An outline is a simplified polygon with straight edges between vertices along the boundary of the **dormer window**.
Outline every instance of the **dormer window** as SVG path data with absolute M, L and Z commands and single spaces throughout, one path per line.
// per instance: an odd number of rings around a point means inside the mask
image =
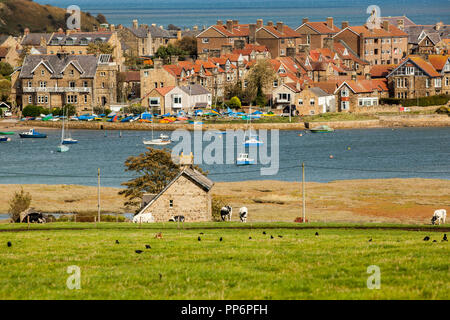
M 73 45 L 74 44 L 74 40 L 71 38 L 67 38 L 66 41 L 66 45 Z
M 45 74 L 45 70 L 41 70 L 41 75 L 44 76 Z
M 83 45 L 88 45 L 88 40 L 84 38 L 82 40 L 81 38 L 80 44 Z
M 71 76 L 74 76 L 74 71 L 72 68 L 69 72 L 70 77 Z

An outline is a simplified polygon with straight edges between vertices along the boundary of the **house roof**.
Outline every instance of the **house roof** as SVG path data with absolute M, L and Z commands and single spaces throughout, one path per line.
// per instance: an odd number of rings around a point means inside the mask
M 151 34 L 152 38 L 176 38 L 176 33 L 175 35 L 171 32 L 163 28 L 158 27 L 154 25 L 150 25 L 149 27 L 148 25 L 148 31 Z
M 52 72 L 51 78 L 63 78 L 62 72 L 68 64 L 72 63 L 77 69 L 82 70 L 81 78 L 94 78 L 97 68 L 97 58 L 93 55 L 68 55 L 61 57 L 58 55 L 28 55 L 24 61 L 19 78 L 33 78 L 34 74 L 33 73 L 38 65 L 42 64 Z
M 215 29 L 217 31 L 226 37 L 245 37 L 249 36 L 249 25 L 247 24 L 233 24 L 233 26 L 229 29 L 228 29 L 226 24 L 218 25 L 217 24 L 211 26 L 196 36 L 201 36 L 202 33 L 211 28 Z
M 350 26 L 343 30 L 341 32 L 348 29 L 355 33 L 359 35 L 362 34 L 365 38 L 369 38 L 392 37 L 405 37 L 409 35 L 395 26 L 390 24 L 389 25 L 389 30 L 385 30 L 382 25 L 381 27 L 377 29 L 369 29 L 366 25 L 358 26 Z
M 413 25 L 405 28 L 405 30 L 408 34 L 408 42 L 412 44 L 418 44 L 420 40 L 419 41 L 419 36 L 424 32 L 427 34 L 437 34 L 429 37 L 432 41 L 436 41 L 438 35 L 440 39 L 446 38 L 450 38 L 450 25 L 441 25 L 437 31 L 436 25 Z
M 7 55 L 9 51 L 9 48 L 7 47 L 0 47 L 0 58 L 5 58 Z
M 166 86 L 168 87 L 158 88 L 153 89 L 155 90 L 163 96 L 164 96 L 168 93 L 173 89 L 176 87 L 174 86 Z
M 10 36 L 5 34 L 0 34 L 0 44 L 3 44 Z
M 416 25 L 412 20 L 405 16 L 390 16 L 388 17 L 381 17 L 381 20 L 384 21 L 388 21 L 389 23 L 398 27 L 398 24 L 399 20 L 403 20 L 403 23 L 404 27 L 408 27 L 411 26 Z
M 321 34 L 335 34 L 342 30 L 341 29 L 335 25 L 333 23 L 333 27 L 331 28 L 328 26 L 326 21 L 314 22 L 313 22 L 310 21 L 303 24 L 296 29 L 297 30 L 303 26 L 304 25 L 306 25 L 310 27 L 316 31 Z
M 133 35 L 139 38 L 147 38 L 149 32 L 148 28 L 141 26 L 136 29 L 134 28 L 128 28 Z
M 187 167 L 182 170 L 172 181 L 170 181 L 168 185 L 148 203 L 139 213 L 143 212 L 146 210 L 162 195 L 183 175 L 196 184 L 201 188 L 206 191 L 210 191 L 214 184 L 214 182 L 198 171 L 196 169 Z
M 126 71 L 128 72 L 124 72 L 125 78 L 124 82 L 140 82 L 140 72 L 138 71 Z
M 450 57 L 450 55 L 429 55 L 428 58 L 429 61 L 436 71 L 442 71 L 442 70 L 449 59 Z
M 370 74 L 372 78 L 384 78 L 398 65 L 389 64 L 391 65 L 373 65 L 370 70 Z
M 388 91 L 387 80 L 385 79 L 373 79 L 369 80 L 347 80 L 341 83 L 341 85 L 335 90 L 338 91 L 345 83 L 355 94 L 362 93 L 370 93 L 376 91 Z
M 319 87 L 312 87 L 308 89 L 310 90 L 310 91 L 318 97 L 323 97 L 331 95 Z
M 180 89 L 190 95 L 200 95 L 209 94 L 210 92 L 202 86 L 198 84 L 193 84 L 185 86 L 180 86 Z
M 42 37 L 44 39 L 47 44 L 53 34 L 51 33 L 30 33 L 26 35 L 25 35 L 23 39 L 22 40 L 21 45 L 26 46 L 40 46 Z
M 338 86 L 338 81 L 325 81 L 323 82 L 314 82 L 310 83 L 310 86 L 313 87 L 317 87 L 321 89 L 327 93 L 328 94 L 334 94 L 335 91 Z
M 276 38 L 297 38 L 301 37 L 301 35 L 288 26 L 283 24 L 282 31 L 279 29 L 277 25 L 267 26 L 262 26 L 259 30 L 258 28 L 257 32 L 260 30 L 265 30 L 270 33 Z
M 108 42 L 111 37 L 112 37 L 113 33 L 104 31 L 106 32 L 72 32 L 68 34 L 64 33 L 54 33 L 48 42 L 47 41 L 48 45 L 59 45 L 57 46 L 72 45 L 76 46 L 78 45 L 82 45 L 81 42 L 82 40 L 87 41 L 87 43 L 95 42 L 97 41 Z M 73 43 L 67 43 L 67 40 L 73 40 Z

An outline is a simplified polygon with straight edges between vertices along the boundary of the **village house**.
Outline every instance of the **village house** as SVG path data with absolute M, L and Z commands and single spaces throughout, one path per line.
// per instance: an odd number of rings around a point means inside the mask
M 76 106 L 78 112 L 91 111 L 95 105 L 107 107 L 116 102 L 116 89 L 117 65 L 109 59 L 109 55 L 97 57 L 93 55 L 71 55 L 64 53 L 51 55 L 28 55 L 25 59 L 20 72 L 15 74 L 12 81 L 15 86 L 16 97 L 12 97 L 22 109 L 25 105 L 39 105 L 45 107 L 61 107 L 67 104 L 72 104 Z
M 122 91 L 125 95 L 125 96 L 128 100 L 132 100 L 136 98 L 140 98 L 141 83 L 140 80 L 140 72 L 138 71 L 128 71 L 120 73 L 119 79 L 121 77 L 121 81 L 122 87 L 117 89 L 123 90 Z
M 313 115 L 325 113 L 330 112 L 336 112 L 336 99 L 334 94 L 330 94 L 318 87 L 311 87 L 308 85 L 297 95 L 296 108 L 300 115 Z
M 289 56 L 293 56 L 297 53 L 297 49 L 301 43 L 301 37 L 298 33 L 282 22 L 277 22 L 275 26 L 273 22 L 269 21 L 266 26 L 262 25 L 262 20 L 258 20 L 256 27 L 256 40 L 258 44 L 266 47 L 269 51 L 272 58 Z
M 244 48 L 242 49 L 234 49 L 232 53 L 237 54 L 242 56 L 244 60 L 251 61 L 253 61 L 263 59 L 270 59 L 271 57 L 270 53 L 266 46 L 253 44 L 246 44 Z
M 364 112 L 369 107 L 375 107 L 379 106 L 379 98 L 387 98 L 389 95 L 389 90 L 385 79 L 373 79 L 371 80 L 347 80 L 342 82 L 335 91 L 337 111 L 340 112 Z
M 403 61 L 387 75 L 388 82 L 392 92 L 393 97 L 401 99 L 415 98 L 442 94 L 450 92 L 450 67 L 449 56 L 429 56 L 432 58 L 428 61 L 424 60 L 421 56 L 411 55 Z
M 407 55 L 408 49 L 408 35 L 393 25 L 390 25 L 388 21 L 384 21 L 380 27 L 376 29 L 373 25 L 353 26 L 348 26 L 344 28 L 333 37 L 336 40 L 341 40 L 362 59 L 368 62 L 372 65 L 383 64 L 397 64 Z
M 117 26 L 118 36 L 120 40 L 122 48 L 127 51 L 123 52 L 130 56 L 136 57 L 143 56 L 152 56 L 154 52 L 153 51 L 151 35 L 148 29 L 145 25 L 138 26 L 138 21 L 134 19 L 132 28 L 123 27 L 122 25 Z
M 416 25 L 411 19 L 405 16 L 390 16 L 386 17 L 380 17 L 381 21 L 386 21 L 390 24 L 395 26 L 401 30 L 404 31 L 408 28 Z
M 24 33 L 21 39 L 20 44 L 23 50 L 25 50 L 31 54 L 47 54 L 47 44 L 50 39 L 53 35 L 53 33 L 31 33 L 29 29 L 25 27 Z
M 301 43 L 305 45 L 308 45 L 311 50 L 313 49 L 324 48 L 324 42 L 326 38 L 330 38 L 337 34 L 341 29 L 334 24 L 334 20 L 332 17 L 328 17 L 326 21 L 312 22 L 308 18 L 304 18 L 301 25 L 294 30 L 300 35 Z M 344 23 L 343 26 L 344 27 L 348 26 L 348 23 Z
M 0 62 L 2 62 L 9 63 L 13 68 L 18 67 L 19 52 L 21 48 L 19 41 L 15 38 L 11 36 L 7 35 L 0 35 Z
M 119 71 L 123 69 L 124 58 L 122 52 L 121 43 L 113 25 L 111 25 L 112 31 L 81 32 L 74 30 L 68 30 L 64 33 L 63 29 L 59 29 L 58 32 L 52 34 L 46 45 L 47 54 L 67 53 L 71 55 L 85 55 L 89 54 L 88 51 L 89 44 L 98 42 L 103 43 L 108 43 L 113 48 L 112 57 L 119 69 Z
M 408 35 L 408 50 L 409 54 L 421 54 L 425 55 L 430 54 L 437 54 L 441 53 L 438 48 L 440 43 L 443 39 L 450 39 L 450 25 L 446 25 L 442 22 L 439 22 L 434 25 L 412 25 L 405 27 L 405 31 Z
M 184 166 L 176 177 L 158 194 L 144 195 L 142 208 L 139 214 L 151 214 L 155 222 L 169 222 L 174 216 L 183 216 L 186 222 L 203 222 L 212 221 L 212 201 L 211 190 L 214 184 L 211 180 L 202 174 L 191 166 Z
M 301 87 L 299 83 L 289 82 L 290 83 L 285 83 L 273 89 L 271 94 L 272 98 L 271 104 L 273 109 L 278 110 L 283 110 L 287 107 L 292 106 L 297 106 L 298 95 L 301 91 Z M 282 113 L 282 111 L 279 112 Z
M 450 38 L 446 38 L 448 39 L 443 39 L 439 42 L 437 43 L 435 47 L 436 49 L 436 53 L 439 54 L 450 54 Z

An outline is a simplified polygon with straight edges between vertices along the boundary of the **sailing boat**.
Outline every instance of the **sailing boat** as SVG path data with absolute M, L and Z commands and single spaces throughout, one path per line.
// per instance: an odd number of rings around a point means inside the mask
M 169 136 L 162 134 L 161 134 L 159 138 L 155 139 L 154 138 L 154 129 L 153 131 L 154 116 L 152 119 L 152 139 L 150 140 L 143 140 L 143 144 L 148 145 L 167 145 L 171 143 L 173 143 L 172 142 L 169 137 Z
M 251 115 L 252 117 L 251 109 L 251 105 L 250 108 L 249 115 L 247 119 L 249 126 L 249 136 L 247 140 L 244 140 L 244 146 L 246 147 L 263 145 L 264 142 L 260 141 L 258 138 L 257 134 L 252 134 L 251 125 Z
M 68 128 L 68 122 L 67 125 L 68 137 L 63 139 L 62 144 L 64 145 L 77 144 L 78 142 L 78 140 L 72 138 L 71 135 L 71 134 Z M 64 115 L 63 117 L 63 122 L 64 120 Z M 68 113 L 67 116 L 68 118 Z
M 61 143 L 57 148 L 57 152 L 65 152 L 69 151 L 69 147 L 63 144 L 64 140 L 64 136 L 65 122 L 64 112 L 63 110 L 62 126 Z

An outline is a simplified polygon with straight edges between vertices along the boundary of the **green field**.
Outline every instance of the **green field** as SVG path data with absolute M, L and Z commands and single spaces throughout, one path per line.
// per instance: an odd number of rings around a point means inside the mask
M 175 224 L 156 224 L 141 226 L 124 223 L 102 223 L 97 225 L 85 223 L 55 223 L 44 225 L 32 225 L 30 231 L 17 232 L 20 227 L 27 229 L 27 225 L 0 225 L 0 242 L 0 299 L 450 299 L 450 281 L 449 264 L 450 252 L 448 242 L 440 242 L 448 228 L 438 228 L 417 231 L 402 229 L 398 226 L 374 225 L 364 229 L 355 229 L 353 225 L 308 224 L 309 228 L 299 228 L 300 224 L 284 223 L 260 224 L 220 223 L 186 224 L 183 230 Z M 81 290 L 69 290 L 66 286 L 67 266 L 75 265 L 81 268 Z M 381 289 L 369 290 L 366 285 L 369 265 L 378 265 L 381 271 Z M 162 232 L 163 239 L 154 238 L 156 232 Z M 427 234 L 432 241 L 422 241 Z M 136 249 L 144 250 L 142 254 L 135 254 Z M 420 227 L 402 225 L 413 230 Z M 7 241 L 12 241 L 12 247 L 7 247 Z M 145 249 L 146 244 L 151 245 L 152 249 Z M 378 227 L 390 227 L 393 229 L 382 229 Z

